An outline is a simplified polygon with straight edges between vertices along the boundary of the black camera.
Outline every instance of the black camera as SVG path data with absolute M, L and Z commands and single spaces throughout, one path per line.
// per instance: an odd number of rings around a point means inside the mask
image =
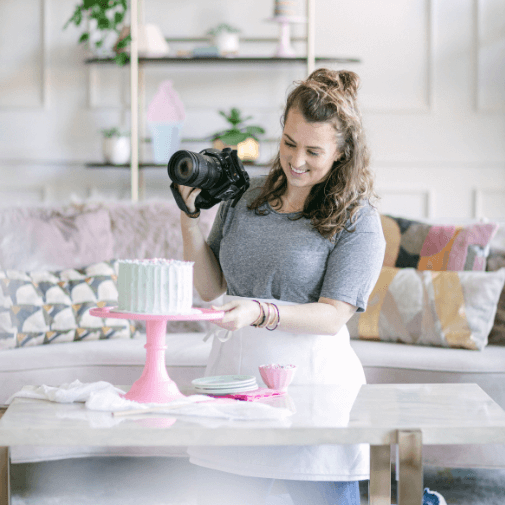
M 185 203 L 177 188 L 176 184 L 202 189 L 195 201 L 195 209 L 208 209 L 221 201 L 233 199 L 233 208 L 250 185 L 249 176 L 238 157 L 237 151 L 227 147 L 221 151 L 217 149 L 209 148 L 196 153 L 184 150 L 178 151 L 172 155 L 168 163 L 168 174 L 172 182 L 170 187 L 179 208 L 184 212 L 189 213 Z

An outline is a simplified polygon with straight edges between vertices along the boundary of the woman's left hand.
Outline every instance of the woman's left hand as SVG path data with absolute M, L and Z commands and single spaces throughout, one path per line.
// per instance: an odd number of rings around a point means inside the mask
M 251 300 L 233 300 L 221 306 L 212 306 L 212 309 L 225 312 L 223 319 L 212 321 L 217 325 L 224 329 L 234 331 L 250 325 L 260 317 L 260 308 L 258 303 Z

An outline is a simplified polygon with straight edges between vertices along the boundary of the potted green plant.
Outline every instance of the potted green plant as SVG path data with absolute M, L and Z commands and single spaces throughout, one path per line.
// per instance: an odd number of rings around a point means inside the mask
M 261 126 L 245 125 L 245 122 L 252 118 L 252 116 L 242 117 L 241 111 L 236 108 L 232 108 L 228 114 L 224 111 L 219 111 L 219 114 L 225 118 L 232 127 L 216 133 L 211 136 L 215 149 L 222 149 L 226 147 L 237 149 L 239 158 L 244 161 L 253 161 L 259 157 L 259 137 L 266 132 Z
M 230 56 L 238 54 L 239 50 L 239 36 L 240 30 L 225 23 L 221 23 L 221 24 L 211 29 L 206 34 L 211 37 L 213 43 L 218 49 L 220 56 Z
M 64 30 L 71 24 L 79 27 L 84 20 L 88 20 L 88 24 L 84 31 L 79 38 L 79 44 L 85 43 L 92 50 L 99 55 L 103 55 L 111 52 L 112 48 L 118 37 L 124 22 L 128 7 L 128 0 L 82 0 L 76 6 L 72 16 L 68 19 L 63 28 Z M 117 50 L 115 58 L 116 63 L 121 66 L 125 64 L 128 57 L 126 53 L 118 50 L 126 48 L 131 41 L 131 36 L 128 36 L 119 41 L 115 49 Z
M 131 150 L 130 137 L 129 132 L 123 131 L 116 127 L 106 129 L 102 129 L 101 132 L 103 137 L 102 144 L 103 155 L 106 163 L 109 163 L 115 165 L 122 165 L 128 163 L 130 159 Z

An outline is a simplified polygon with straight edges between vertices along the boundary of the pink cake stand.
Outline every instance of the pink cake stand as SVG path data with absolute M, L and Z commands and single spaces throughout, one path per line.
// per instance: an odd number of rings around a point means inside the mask
M 113 318 L 146 321 L 146 363 L 141 377 L 134 383 L 129 391 L 124 395 L 126 399 L 142 403 L 167 403 L 185 397 L 179 390 L 176 384 L 168 375 L 165 362 L 165 340 L 167 321 L 183 321 L 218 320 L 223 317 L 224 312 L 210 309 L 198 309 L 199 313 L 183 315 L 159 315 L 132 313 L 119 311 L 114 307 L 92 308 L 89 313 L 93 316 L 104 318 Z

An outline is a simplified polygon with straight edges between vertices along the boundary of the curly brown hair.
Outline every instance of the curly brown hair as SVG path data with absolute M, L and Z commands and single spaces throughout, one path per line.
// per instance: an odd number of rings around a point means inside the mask
M 302 211 L 293 219 L 308 218 L 321 235 L 330 239 L 343 230 L 348 222 L 354 223 L 359 209 L 367 202 L 372 205 L 372 200 L 377 198 L 374 189 L 374 178 L 370 168 L 370 157 L 362 125 L 362 119 L 357 103 L 357 93 L 360 83 L 359 75 L 350 71 L 334 71 L 322 68 L 313 72 L 306 80 L 297 82 L 297 86 L 289 94 L 281 121 L 283 128 L 291 108 L 297 108 L 309 123 L 329 122 L 335 128 L 337 147 L 342 156 L 334 163 L 325 180 L 313 186 Z M 287 191 L 287 179 L 280 163 L 280 157 L 278 153 L 259 195 L 247 207 L 261 215 L 268 214 L 266 210 L 258 209 L 268 201 L 274 207 L 281 206 L 281 197 Z

